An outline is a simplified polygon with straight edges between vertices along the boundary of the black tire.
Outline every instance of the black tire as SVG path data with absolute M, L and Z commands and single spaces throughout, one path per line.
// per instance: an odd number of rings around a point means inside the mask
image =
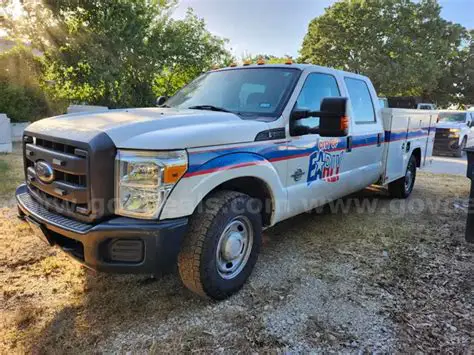
M 464 149 L 466 148 L 467 142 L 467 137 L 464 137 L 461 143 L 461 144 L 458 148 L 455 154 L 456 157 L 463 157 L 465 153 Z
M 187 288 L 201 296 L 219 300 L 225 299 L 239 290 L 244 284 L 251 273 L 257 260 L 261 245 L 262 219 L 258 201 L 245 194 L 232 191 L 217 191 L 203 201 L 191 217 L 188 230 L 178 257 L 178 267 L 181 280 Z M 223 250 L 223 245 L 229 245 L 229 241 L 222 245 L 234 235 L 229 231 L 230 225 L 246 222 L 252 234 L 252 242 L 245 243 L 240 239 L 229 247 L 232 251 L 239 250 L 242 254 L 244 249 L 247 257 L 239 272 L 231 278 L 222 271 L 222 265 L 227 265 L 232 263 L 220 263 L 227 250 Z M 236 250 L 234 247 L 235 243 L 239 243 Z M 222 246 L 218 249 L 220 239 Z
M 411 193 L 413 189 L 415 183 L 416 177 L 416 167 L 417 163 L 414 155 L 411 155 L 408 163 L 406 172 L 405 176 L 401 178 L 390 183 L 388 187 L 390 196 L 394 198 L 398 198 L 403 199 L 407 198 Z M 408 175 L 411 174 L 411 177 Z

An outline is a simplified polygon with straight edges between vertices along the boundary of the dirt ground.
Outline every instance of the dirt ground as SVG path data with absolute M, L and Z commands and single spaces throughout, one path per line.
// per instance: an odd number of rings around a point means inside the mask
M 437 156 L 433 156 L 431 159 L 431 163 L 429 163 L 424 167 L 424 171 L 440 174 L 441 173 L 448 173 L 454 175 L 466 176 L 467 166 L 467 157 Z
M 348 352 L 420 352 L 469 353 L 473 351 L 474 323 L 474 246 L 465 243 L 464 236 L 469 180 L 463 177 L 419 172 L 414 193 L 406 203 L 388 199 L 383 192 L 373 189 L 364 191 L 312 214 L 305 214 L 279 224 L 264 233 L 265 243 L 254 273 L 242 291 L 226 301 L 214 302 L 198 298 L 182 286 L 176 272 L 158 279 L 145 276 L 124 276 L 95 274 L 85 269 L 56 249 L 51 249 L 31 235 L 28 226 L 16 219 L 12 200 L 13 186 L 21 179 L 19 158 L 14 156 L 0 156 L 0 201 L 0 279 L 2 289 L 0 307 L 0 353 L 67 353 L 126 352 L 155 354 L 165 352 L 217 352 L 221 353 L 283 351 Z

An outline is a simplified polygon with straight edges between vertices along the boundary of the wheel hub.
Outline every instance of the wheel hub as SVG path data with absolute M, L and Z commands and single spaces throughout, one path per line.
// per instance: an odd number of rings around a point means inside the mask
M 246 264 L 252 251 L 253 241 L 253 231 L 251 222 L 246 216 L 238 216 L 229 222 L 224 229 L 220 237 L 216 251 L 216 266 L 220 276 L 226 279 L 231 279 L 237 276 L 242 271 Z
M 241 234 L 237 232 L 232 232 L 223 245 L 223 258 L 227 261 L 231 261 L 237 258 L 239 255 L 242 248 L 243 243 Z

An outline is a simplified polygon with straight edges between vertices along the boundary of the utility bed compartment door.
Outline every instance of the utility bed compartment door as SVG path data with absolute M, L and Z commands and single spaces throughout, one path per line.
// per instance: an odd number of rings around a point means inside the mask
M 409 121 L 410 120 L 408 116 L 394 117 L 393 111 L 388 109 L 382 110 L 385 133 L 385 157 L 384 161 L 385 169 L 384 183 L 389 183 L 405 175 L 406 158 L 407 159 L 405 151 L 408 137 Z
M 426 139 L 426 143 L 425 141 L 426 146 L 422 160 L 422 167 L 431 162 L 431 158 L 433 154 L 433 150 L 436 131 L 436 121 L 438 116 L 437 112 L 433 111 L 428 120 L 425 119 L 424 124 L 424 129 L 427 134 Z
M 420 150 L 420 166 L 423 167 L 429 160 L 432 154 L 437 113 L 436 111 L 401 109 L 382 109 L 382 114 L 385 132 L 384 179 L 384 184 L 394 181 L 404 176 L 409 159 L 415 150 Z

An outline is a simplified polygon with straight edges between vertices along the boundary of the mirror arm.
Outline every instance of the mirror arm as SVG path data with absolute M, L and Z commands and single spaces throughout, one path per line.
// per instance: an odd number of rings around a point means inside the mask
M 308 113 L 308 117 L 321 117 L 319 116 L 324 115 L 324 112 L 318 111 L 309 111 Z
M 308 134 L 318 134 L 320 133 L 319 126 L 318 127 L 310 128 L 308 130 Z
M 311 117 L 319 117 L 324 116 L 328 117 L 332 116 L 335 118 L 337 118 L 341 116 L 338 114 L 332 114 L 327 112 L 321 111 L 297 111 L 293 113 L 292 119 L 294 120 L 298 120 L 305 119 Z M 294 114 L 296 113 L 297 115 Z
M 294 120 L 298 120 L 305 119 L 311 117 L 318 117 L 322 115 L 323 113 L 319 111 L 309 111 L 305 110 L 303 111 L 294 111 L 292 114 L 292 119 Z

